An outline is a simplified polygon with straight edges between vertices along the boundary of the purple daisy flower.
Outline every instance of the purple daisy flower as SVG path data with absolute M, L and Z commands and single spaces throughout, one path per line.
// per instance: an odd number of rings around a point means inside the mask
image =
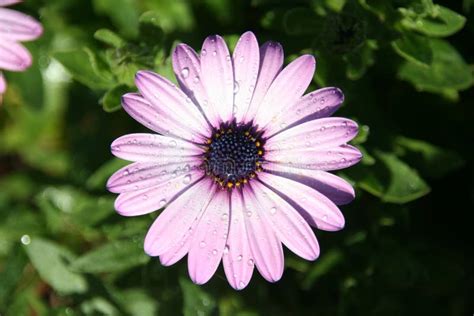
M 207 283 L 222 261 L 227 279 L 234 289 L 243 289 L 249 283 L 255 266 L 266 281 L 275 282 L 281 278 L 284 267 L 283 244 L 297 255 L 308 260 L 315 260 L 319 255 L 319 246 L 311 226 L 328 231 L 337 231 L 344 227 L 344 218 L 337 206 L 354 200 L 354 191 L 351 184 L 327 171 L 346 168 L 361 160 L 361 151 L 347 143 L 357 135 L 358 125 L 349 119 L 328 117 L 336 111 L 343 101 L 343 94 L 338 88 L 324 88 L 303 95 L 314 75 L 315 61 L 314 56 L 304 55 L 296 59 L 283 69 L 283 49 L 279 43 L 267 42 L 260 47 L 253 33 L 248 31 L 241 36 L 231 56 L 222 36 L 210 36 L 204 42 L 200 55 L 185 44 L 178 45 L 173 54 L 173 66 L 180 88 L 161 76 L 149 71 L 139 71 L 135 77 L 139 92 L 123 95 L 123 107 L 133 118 L 158 134 L 130 134 L 119 138 L 111 144 L 112 153 L 117 157 L 134 162 L 113 174 L 106 185 L 111 192 L 120 193 L 115 203 L 116 211 L 125 216 L 137 216 L 164 208 L 149 230 L 144 243 L 145 252 L 152 256 L 159 256 L 162 265 L 172 265 L 187 254 L 190 278 L 197 284 Z
M 6 91 L 6 83 L 1 70 L 16 71 L 24 71 L 32 64 L 32 57 L 26 48 L 18 42 L 37 39 L 41 35 L 43 31 L 41 24 L 31 17 L 22 13 L 3 7 L 21 2 L 20 0 L 0 0 L 0 100 L 1 102 L 1 95 Z

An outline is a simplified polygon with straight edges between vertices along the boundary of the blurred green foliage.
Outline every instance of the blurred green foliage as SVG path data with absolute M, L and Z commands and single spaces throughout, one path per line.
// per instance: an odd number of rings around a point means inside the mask
M 472 1 L 392 0 L 262 0 L 243 1 L 217 0 L 31 0 L 14 7 L 39 18 L 46 28 L 41 40 L 27 44 L 36 61 L 26 73 L 6 73 L 9 88 L 0 111 L 0 311 L 1 315 L 299 315 L 470 315 L 474 310 L 474 259 L 470 234 L 474 208 L 473 155 L 474 115 L 473 104 L 474 21 Z M 318 70 L 310 89 L 322 86 L 339 86 L 346 95 L 345 106 L 336 114 L 357 119 L 362 129 L 354 142 L 364 153 L 362 164 L 339 173 L 354 183 L 358 199 L 343 208 L 347 228 L 337 233 L 316 232 L 323 250 L 317 262 L 308 262 L 286 253 L 286 272 L 280 283 L 268 284 L 256 273 L 248 288 L 237 293 L 227 285 L 222 269 L 206 286 L 195 286 L 188 280 L 185 260 L 172 267 L 162 267 L 157 260 L 143 255 L 143 237 L 156 214 L 134 218 L 122 218 L 113 211 L 114 195 L 105 192 L 105 180 L 125 162 L 113 159 L 108 148 L 113 139 L 124 134 L 144 130 L 121 110 L 120 95 L 135 90 L 133 80 L 136 70 L 149 68 L 174 80 L 169 56 L 176 42 L 187 42 L 198 50 L 205 36 L 216 33 L 223 34 L 231 46 L 243 31 L 254 30 L 261 43 L 271 38 L 283 44 L 288 61 L 304 52 L 317 56 Z

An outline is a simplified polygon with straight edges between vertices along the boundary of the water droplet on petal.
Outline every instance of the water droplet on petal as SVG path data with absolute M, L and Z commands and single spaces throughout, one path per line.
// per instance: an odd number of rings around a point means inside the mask
M 247 213 L 246 213 L 248 217 L 251 217 L 252 216 L 252 212 L 251 211 L 247 211 Z
M 186 79 L 189 75 L 189 69 L 188 67 L 184 67 L 181 71 L 181 74 L 184 79 Z
M 193 79 L 193 81 L 195 84 L 199 83 L 200 79 L 199 76 L 195 76 Z
M 245 287 L 245 283 L 242 281 L 240 281 L 239 284 L 239 288 L 241 289 Z
M 169 146 L 172 147 L 176 147 L 177 146 L 177 142 L 173 140 L 172 139 L 169 143 Z
M 201 55 L 204 56 L 208 55 L 207 54 L 207 50 L 205 49 L 204 49 L 201 51 Z
M 329 215 L 325 214 L 322 219 L 325 221 L 329 220 L 328 219 L 328 216 Z
M 160 207 L 164 207 L 166 205 L 167 201 L 166 199 L 161 199 L 159 203 Z
M 240 255 L 237 257 L 237 261 L 242 261 L 243 256 L 241 255 Z
M 270 214 L 272 215 L 276 214 L 277 208 L 276 207 L 272 207 L 270 210 Z
M 230 246 L 226 245 L 223 251 L 224 256 L 225 255 L 229 253 L 229 247 Z
M 142 196 L 143 200 L 147 200 L 148 199 L 148 195 L 145 194 Z
M 218 251 L 215 249 L 213 249 L 212 252 L 213 255 L 217 255 Z
M 190 183 L 192 178 L 190 174 L 189 174 L 185 176 L 183 180 L 184 185 L 185 184 L 189 184 Z
M 201 241 L 199 245 L 202 249 L 203 248 L 206 246 L 206 243 L 203 241 Z
M 214 50 L 212 53 L 212 56 L 216 56 L 217 54 L 216 50 L 215 52 Z
M 239 91 L 240 85 L 239 87 L 239 83 L 240 82 L 236 81 L 234 83 L 234 94 L 237 94 Z
M 227 221 L 228 216 L 227 212 L 226 214 L 225 212 L 223 215 L 222 213 L 221 220 L 225 221 L 226 219 Z
M 254 260 L 253 259 L 249 259 L 247 263 L 248 263 L 249 267 L 250 266 L 254 265 Z

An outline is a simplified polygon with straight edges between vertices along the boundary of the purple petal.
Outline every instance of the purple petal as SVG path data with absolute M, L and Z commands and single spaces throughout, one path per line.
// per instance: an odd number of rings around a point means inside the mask
M 349 204 L 355 197 L 355 193 L 353 187 L 345 180 L 337 176 L 322 170 L 298 169 L 279 164 L 269 163 L 265 165 L 264 170 L 269 173 L 290 179 L 301 183 L 311 187 L 327 197 L 337 205 Z
M 228 235 L 229 229 L 230 196 L 227 191 L 217 189 L 211 201 L 207 207 L 196 229 L 188 255 L 188 271 L 190 276 L 194 283 L 199 284 L 204 284 L 212 277 L 217 269 L 221 260 Z
M 217 126 L 219 123 L 219 115 L 212 106 L 209 105 L 209 100 L 202 82 L 201 75 L 201 67 L 199 57 L 192 48 L 185 44 L 179 44 L 175 49 L 172 56 L 173 68 L 180 86 L 183 90 L 195 103 L 199 105 L 200 109 L 212 125 Z
M 117 193 L 122 193 L 144 189 L 159 185 L 165 184 L 172 179 L 183 174 L 188 174 L 197 170 L 200 170 L 202 162 L 200 159 L 191 159 L 187 162 L 172 162 L 168 163 L 148 162 L 136 162 L 122 168 L 113 174 L 109 179 L 107 183 L 107 188 L 110 192 Z
M 234 77 L 231 57 L 224 39 L 218 35 L 207 37 L 203 44 L 201 52 L 201 74 L 202 80 L 211 104 L 219 115 L 222 121 L 228 121 L 232 119 L 233 103 Z
M 177 175 L 168 181 L 152 187 L 135 191 L 121 193 L 117 198 L 115 202 L 115 208 L 120 215 L 127 216 L 137 216 L 153 212 L 165 206 L 188 189 L 193 186 L 193 184 L 201 180 L 204 172 L 195 170 L 188 173 L 182 173 Z
M 32 58 L 30 54 L 27 49 L 18 43 L 1 38 L 0 43 L 0 69 L 3 69 L 11 71 L 24 71 L 30 66 L 32 62 Z
M 266 142 L 267 151 L 276 153 L 294 149 L 314 149 L 318 150 L 330 147 L 336 147 L 346 143 L 353 139 L 357 135 L 358 129 L 358 125 L 353 121 L 348 119 L 335 117 L 330 117 L 309 121 L 286 130 L 269 138 Z
M 0 0 L 0 6 L 7 6 L 18 3 L 22 2 L 22 0 Z
M 198 182 L 193 186 L 170 203 L 154 222 L 150 228 L 145 238 L 144 247 L 146 253 L 151 256 L 158 256 L 165 253 L 172 248 L 176 242 L 180 242 L 189 232 L 189 228 L 194 225 L 195 222 L 200 220 L 204 213 L 204 209 L 213 195 L 212 186 L 212 181 L 203 180 Z
M 283 274 L 284 264 L 283 248 L 280 241 L 277 237 L 271 224 L 262 213 L 263 212 L 250 189 L 244 189 L 244 202 L 245 208 L 243 209 L 247 235 L 252 255 L 255 261 L 255 265 L 262 276 L 270 282 L 275 282 L 279 280 Z
M 307 260 L 315 260 L 319 255 L 319 246 L 313 231 L 301 215 L 286 201 L 270 189 L 259 182 L 256 182 L 251 184 L 254 191 L 254 197 L 259 206 L 259 213 L 262 218 L 265 217 L 267 222 L 272 226 L 278 239 L 293 252 L 299 256 Z
M 297 209 L 300 214 L 313 226 L 319 229 L 329 231 L 336 231 L 344 228 L 344 217 L 336 205 L 326 197 L 317 191 L 308 186 L 292 180 L 267 173 L 260 173 L 259 179 Z
M 361 161 L 362 155 L 358 149 L 349 145 L 343 145 L 338 147 L 331 147 L 324 149 L 310 149 L 277 151 L 273 151 L 265 153 L 265 160 L 271 162 L 282 164 L 288 167 L 303 169 L 307 169 L 326 170 L 326 171 L 343 169 L 351 166 Z
M 301 98 L 296 104 L 284 107 L 266 127 L 266 131 L 267 135 L 272 135 L 276 133 L 308 121 L 331 116 L 339 107 L 344 100 L 344 96 L 341 90 L 337 88 L 329 87 L 317 90 L 307 94 Z
M 231 206 L 230 219 L 229 234 L 226 247 L 224 250 L 223 261 L 224 270 L 229 283 L 235 290 L 241 290 L 247 286 L 252 276 L 254 268 L 254 260 L 251 253 L 245 225 L 243 200 L 240 192 L 233 192 L 231 198 Z
M 174 115 L 168 116 L 168 110 L 154 106 L 140 95 L 135 93 L 127 93 L 122 98 L 122 105 L 127 113 L 144 126 L 158 133 L 170 136 L 178 137 L 193 142 L 203 142 L 203 135 L 196 135 L 189 127 L 184 120 L 180 120 Z
M 251 32 L 245 32 L 240 38 L 236 45 L 233 55 L 234 74 L 235 78 L 234 97 L 234 116 L 238 122 L 242 121 L 244 116 L 247 112 L 252 98 L 256 83 L 260 64 L 260 56 L 258 43 L 255 35 Z
M 299 100 L 308 87 L 313 77 L 316 65 L 314 57 L 310 55 L 303 55 L 292 62 L 281 71 L 270 86 L 258 109 L 255 119 L 256 124 L 263 127 L 270 123 L 276 117 L 280 114 L 282 109 L 293 105 Z
M 31 17 L 27 15 L 20 12 L 4 8 L 0 8 L 0 37 L 2 40 L 21 41 L 25 41 L 32 40 L 38 38 L 42 34 L 43 30 L 41 24 Z
M 258 77 L 251 103 L 244 119 L 247 122 L 253 120 L 261 103 L 274 79 L 280 71 L 283 65 L 283 61 L 284 55 L 282 46 L 278 43 L 274 42 L 267 42 L 260 48 L 260 65 Z
M 156 134 L 137 133 L 135 134 L 130 134 L 117 138 L 111 145 L 111 152 L 117 157 L 122 159 L 131 161 L 152 162 L 164 164 L 167 163 L 174 163 L 186 161 L 186 162 L 191 161 L 193 157 L 197 157 L 203 154 L 203 149 L 191 143 L 178 139 Z
M 189 97 L 175 85 L 165 78 L 159 75 L 149 71 L 139 71 L 136 75 L 135 82 L 142 96 L 157 109 L 172 120 L 176 122 L 182 122 L 195 134 L 205 137 L 209 130 L 209 126 L 202 114 Z

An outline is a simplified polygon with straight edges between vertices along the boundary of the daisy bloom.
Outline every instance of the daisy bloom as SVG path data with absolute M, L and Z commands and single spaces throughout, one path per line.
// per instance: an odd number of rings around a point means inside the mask
M 172 265 L 187 254 L 189 275 L 196 284 L 206 283 L 216 271 L 221 261 L 228 281 L 233 288 L 242 289 L 248 285 L 255 267 L 266 280 L 274 282 L 281 278 L 284 267 L 283 245 L 303 259 L 314 260 L 319 256 L 319 245 L 311 227 L 333 232 L 343 228 L 345 219 L 336 205 L 349 203 L 355 197 L 351 184 L 327 171 L 349 167 L 362 159 L 359 150 L 346 143 L 357 135 L 358 128 L 355 122 L 345 118 L 329 117 L 343 102 L 343 94 L 338 88 L 323 88 L 304 95 L 315 73 L 315 58 L 305 54 L 283 68 L 283 47 L 277 42 L 268 42 L 260 46 L 252 32 L 246 32 L 239 39 L 232 55 L 222 37 L 217 35 L 206 38 L 199 55 L 187 44 L 179 44 L 173 52 L 172 60 L 179 87 L 160 75 L 147 71 L 138 71 L 135 82 L 140 92 L 123 95 L 122 103 L 126 113 L 157 134 L 145 133 L 129 134 L 115 140 L 110 147 L 114 156 L 134 162 L 113 174 L 107 184 L 109 191 L 120 194 L 115 203 L 116 211 L 125 216 L 136 216 L 163 209 L 148 231 L 144 243 L 146 254 L 158 257 L 164 266 Z
M 43 31 L 41 24 L 31 17 L 22 13 L 4 7 L 21 2 L 20 0 L 0 0 L 0 102 L 2 94 L 6 91 L 6 82 L 1 70 L 14 71 L 24 71 L 32 64 L 32 57 L 26 48 L 19 42 L 37 39 L 41 35 Z

